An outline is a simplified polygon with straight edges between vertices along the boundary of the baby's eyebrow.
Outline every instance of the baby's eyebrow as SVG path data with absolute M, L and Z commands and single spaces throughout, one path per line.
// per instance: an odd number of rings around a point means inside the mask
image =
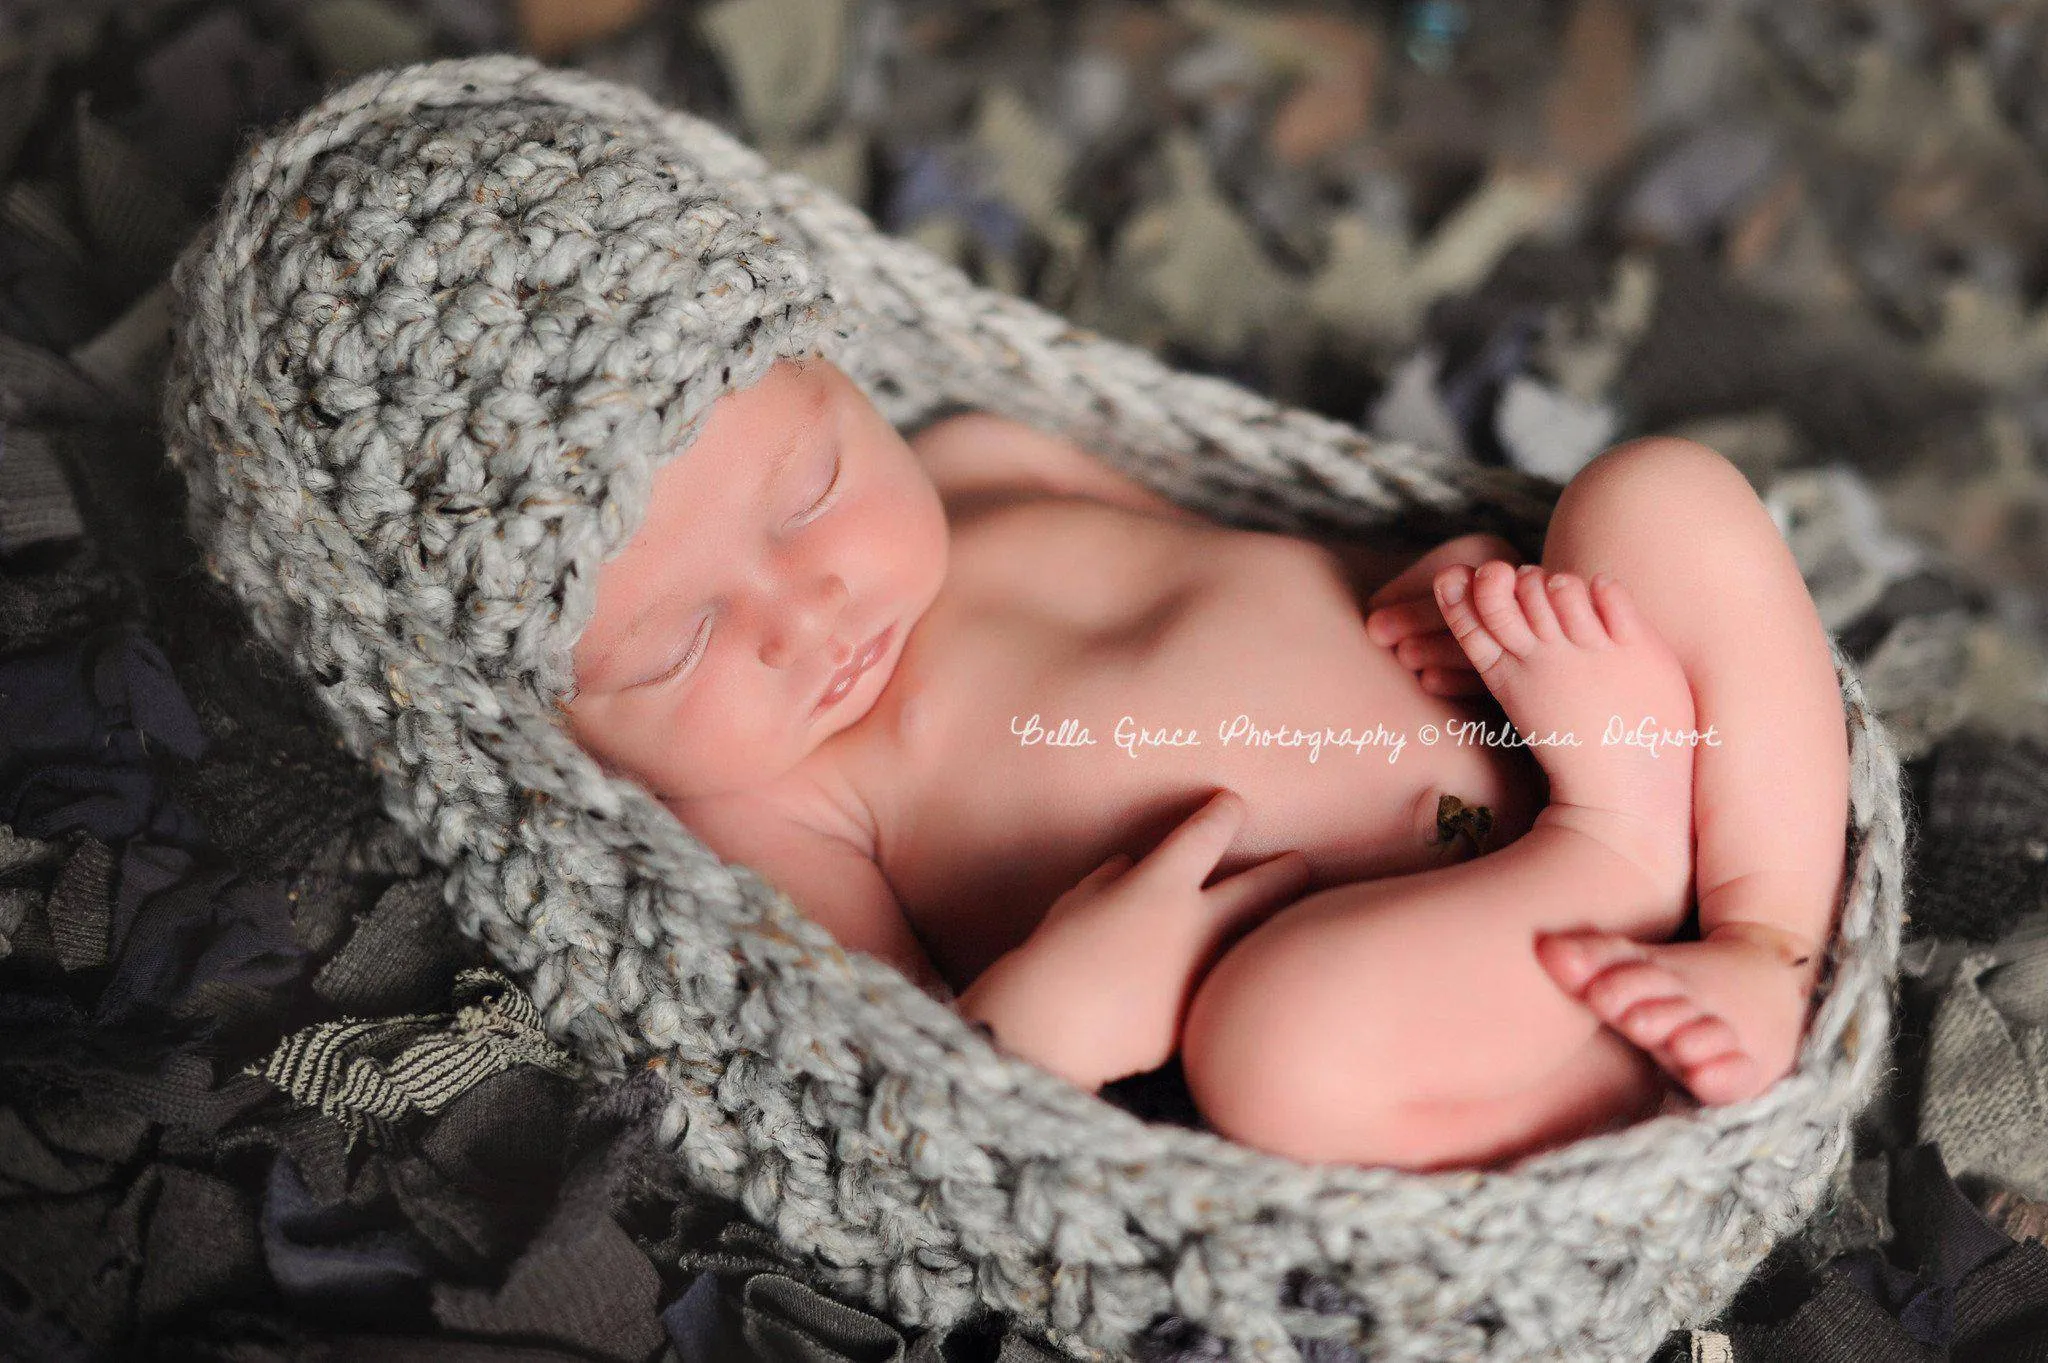
M 785 440 L 780 443 L 770 460 L 763 486 L 771 488 L 777 484 L 803 443 L 804 427 L 793 427 Z
M 796 456 L 808 443 L 807 439 L 818 427 L 830 396 L 829 391 L 821 387 L 803 404 L 801 419 L 790 423 L 786 434 L 777 444 L 770 457 L 761 486 L 765 490 L 774 489 Z

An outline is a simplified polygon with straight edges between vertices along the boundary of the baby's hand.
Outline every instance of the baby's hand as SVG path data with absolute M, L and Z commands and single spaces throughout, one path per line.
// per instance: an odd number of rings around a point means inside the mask
M 1461 564 L 1475 568 L 1495 558 L 1519 566 L 1522 559 L 1512 545 L 1498 536 L 1481 533 L 1461 536 L 1436 547 L 1383 586 L 1367 600 L 1366 634 L 1374 642 L 1392 649 L 1398 662 L 1415 674 L 1423 689 L 1435 695 L 1453 697 L 1485 694 L 1487 689 L 1449 628 L 1434 595 L 1433 578 L 1446 567 Z
M 1174 1052 L 1192 991 L 1232 940 L 1304 892 L 1313 878 L 1307 857 L 1288 851 L 1202 888 L 1241 826 L 1246 812 L 1241 796 L 1222 790 L 1135 865 L 1127 854 L 1117 854 L 1056 901 L 1031 936 L 978 977 L 958 1001 L 962 1016 L 988 1022 L 1003 1048 L 1088 1089 L 1163 1065 Z

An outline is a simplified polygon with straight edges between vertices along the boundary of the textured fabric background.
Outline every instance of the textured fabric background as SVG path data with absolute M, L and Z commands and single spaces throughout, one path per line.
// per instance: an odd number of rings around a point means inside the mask
M 2038 765 L 2040 502 L 2028 255 L 2041 238 L 2029 12 L 1932 25 L 1897 7 L 1489 6 L 1482 16 L 1452 3 L 1249 19 L 1230 6 L 927 7 L 899 0 L 749 0 L 717 7 L 406 1 L 258 11 L 231 4 L 30 6 L 0 14 L 0 660 L 62 648 L 127 617 L 161 645 L 210 745 L 199 760 L 79 747 L 0 753 L 72 826 L 0 879 L 5 1119 L 39 1134 L 36 1149 L 96 1151 L 79 1167 L 119 1214 L 82 1203 L 59 1231 L 38 1212 L 44 1157 L 9 1143 L 0 1173 L 33 1191 L 5 1245 L 63 1249 L 33 1259 L 0 1251 L 15 1351 L 60 1357 L 73 1322 L 110 1346 L 263 1352 L 347 1334 L 371 1301 L 383 1352 L 485 1349 L 498 1332 L 465 1316 L 461 1335 L 413 1285 L 504 1272 L 552 1206 L 595 1207 L 600 1183 L 565 1184 L 567 1082 L 534 1070 L 482 1083 L 441 1113 L 366 1132 L 349 1158 L 359 1181 L 341 1215 L 343 1127 L 239 1072 L 291 1030 L 357 1013 L 440 1013 L 476 948 L 418 910 L 438 900 L 439 875 L 379 809 L 375 776 L 334 744 L 313 692 L 240 622 L 195 561 L 147 426 L 169 328 L 165 273 L 256 128 L 305 107 L 351 74 L 429 54 L 519 45 L 627 80 L 741 132 L 971 275 L 1190 367 L 1440 450 L 1562 472 L 1590 441 L 1674 426 L 1729 453 L 1766 495 L 1914 777 L 1911 956 L 1896 1064 L 1864 1109 L 1856 1169 L 1912 1147 L 1922 1082 L 1967 1111 L 1972 1091 L 1954 1067 L 1922 1076 L 1929 1034 L 1959 954 L 2039 909 L 2038 849 L 2048 831 L 2027 777 Z M 550 1306 L 503 1319 L 520 1345 L 538 1349 L 532 1320 L 592 1318 L 561 1291 L 606 1292 L 617 1343 L 548 1336 L 563 1357 L 652 1347 L 632 1323 L 669 1311 L 668 1351 L 716 1338 L 714 1358 L 754 1349 L 728 1304 L 770 1265 L 766 1250 L 692 1277 L 693 1247 L 741 1209 L 682 1189 L 628 1181 L 616 1214 L 660 1279 L 539 1274 Z M 1720 1321 L 1737 1357 L 1825 1356 L 1834 1300 L 1780 1268 L 1882 1242 L 1914 1264 L 1917 1231 L 1861 1215 L 1841 1179 Z M 362 1243 L 365 1296 L 340 1282 L 280 1297 L 291 1240 L 257 1234 L 265 1205 L 285 1211 L 292 1187 L 329 1209 L 308 1225 L 309 1251 Z M 176 876 L 163 846 L 186 810 L 205 832 L 188 890 L 142 898 L 160 933 L 122 940 L 111 901 L 124 864 Z M 1221 1341 L 1168 1310 L 1133 1341 L 1133 1356 L 1220 1357 Z M 984 1319 L 907 1338 L 970 1359 L 1024 1345 Z M 1315 1280 L 1290 1281 L 1281 1298 L 1295 1331 L 1345 1315 L 1344 1294 Z M 1589 199 L 1485 171 L 1506 138 L 1515 155 L 1565 166 Z M 164 1035 L 132 1002 L 195 1000 L 217 1015 L 214 1036 Z M 2012 1235 L 2034 1234 L 2024 1200 L 1965 1178 Z M 124 1023 L 98 1026 L 88 1010 L 113 970 L 131 981 Z M 1171 1078 L 1105 1096 L 1174 1121 Z M 603 1119 L 658 1152 L 659 1104 Z M 1311 1358 L 1353 1358 L 1339 1339 L 1295 1336 Z M 1795 1332 L 1753 1332 L 1803 1299 Z M 296 1174 L 265 1179 L 287 1131 Z

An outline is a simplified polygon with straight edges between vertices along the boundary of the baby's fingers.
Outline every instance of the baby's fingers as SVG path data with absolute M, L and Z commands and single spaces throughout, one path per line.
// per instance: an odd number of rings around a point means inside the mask
M 1448 668 L 1431 666 L 1423 668 L 1417 675 L 1418 684 L 1427 693 L 1449 699 L 1455 699 L 1488 695 L 1489 691 L 1485 682 L 1467 663 L 1461 667 Z
M 1369 639 L 1383 646 L 1391 647 L 1414 635 L 1445 631 L 1446 625 L 1440 608 L 1432 597 L 1428 595 L 1375 608 L 1366 618 L 1366 632 Z
M 1135 877 L 1156 878 L 1159 884 L 1180 889 L 1198 889 L 1206 881 L 1241 828 L 1248 811 L 1243 798 L 1227 788 L 1222 788 L 1171 832 L 1130 872 Z
M 1114 878 L 1134 863 L 1134 858 L 1128 853 L 1120 851 L 1113 854 L 1085 878 L 1080 884 L 1086 885 L 1103 883 Z
M 1084 912 L 1088 906 L 1098 901 L 1134 862 L 1130 854 L 1119 851 L 1112 855 L 1058 898 L 1048 910 L 1045 921 L 1053 924 Z
M 1457 639 L 1446 630 L 1433 634 L 1419 634 L 1402 640 L 1394 651 L 1396 659 L 1409 670 L 1418 672 L 1427 666 L 1446 670 L 1461 669 L 1473 671 L 1469 657 Z

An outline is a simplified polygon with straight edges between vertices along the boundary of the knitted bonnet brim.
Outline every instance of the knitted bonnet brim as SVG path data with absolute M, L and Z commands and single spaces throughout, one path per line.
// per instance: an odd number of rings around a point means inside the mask
M 1903 836 L 1897 763 L 1838 649 L 1854 767 L 1848 881 L 1829 982 L 1793 1075 L 1753 1102 L 1658 1119 L 1493 1173 L 1432 1175 L 1291 1163 L 1182 1127 L 1146 1123 L 988 1046 L 954 1014 L 873 958 L 848 954 L 747 867 L 720 862 L 641 789 L 603 773 L 558 724 L 573 642 L 592 614 L 596 570 L 641 524 L 655 468 L 687 448 L 717 396 L 755 381 L 780 356 L 823 350 L 899 425 L 948 401 L 978 406 L 1069 435 L 1176 500 L 1225 522 L 1301 532 L 1486 523 L 1523 538 L 1540 534 L 1555 486 L 1395 444 L 1158 361 L 972 281 L 801 177 L 776 171 L 714 126 L 614 83 L 500 54 L 423 64 L 360 78 L 253 146 L 172 275 L 178 318 L 162 413 L 169 457 L 187 478 L 192 533 L 261 636 L 306 677 L 342 740 L 379 774 L 386 810 L 443 866 L 456 921 L 524 982 L 553 1034 L 605 1077 L 652 1066 L 671 1088 L 662 1133 L 688 1179 L 739 1202 L 839 1292 L 914 1326 L 944 1326 L 985 1305 L 1015 1317 L 1079 1357 L 1121 1348 L 1170 1311 L 1228 1340 L 1236 1357 L 1294 1358 L 1291 1337 L 1346 1337 L 1384 1358 L 1643 1357 L 1671 1325 L 1712 1313 L 1779 1236 L 1811 1210 L 1884 1057 Z

